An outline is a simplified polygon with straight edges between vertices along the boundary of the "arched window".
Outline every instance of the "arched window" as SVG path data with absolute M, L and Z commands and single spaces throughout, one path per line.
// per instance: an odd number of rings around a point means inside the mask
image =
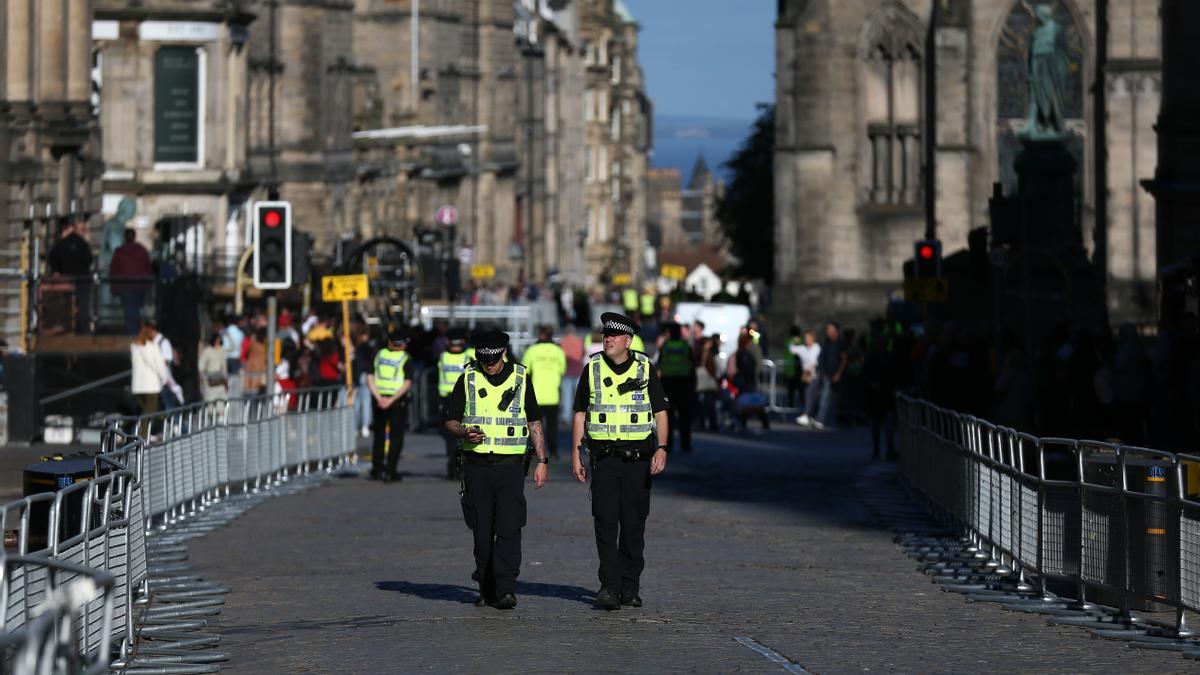
M 918 204 L 920 199 L 922 68 L 922 41 L 920 23 L 910 11 L 894 2 L 879 12 L 866 24 L 862 44 L 863 103 L 868 143 L 863 184 L 866 201 L 878 204 Z

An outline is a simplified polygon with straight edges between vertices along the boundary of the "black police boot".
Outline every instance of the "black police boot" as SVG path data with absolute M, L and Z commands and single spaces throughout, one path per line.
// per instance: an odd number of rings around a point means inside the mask
M 620 609 L 620 602 L 617 596 L 610 591 L 602 588 L 596 595 L 596 605 L 600 608 L 609 611 Z
M 510 593 L 506 593 L 501 595 L 500 595 L 493 605 L 496 609 L 503 610 L 509 610 L 515 608 L 517 604 L 517 600 L 514 594 Z
M 620 604 L 626 606 L 637 608 L 643 607 L 643 602 L 640 596 L 637 592 L 622 592 L 620 599 Z

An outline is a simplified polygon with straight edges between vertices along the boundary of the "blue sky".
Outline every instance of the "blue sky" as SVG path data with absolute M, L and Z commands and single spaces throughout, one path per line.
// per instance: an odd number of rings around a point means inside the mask
M 655 152 L 652 165 L 658 167 L 678 166 L 686 182 L 695 159 L 702 154 L 712 170 L 723 174 L 720 166 L 741 141 L 757 114 L 755 103 L 774 101 L 774 40 L 775 0 L 624 0 L 640 24 L 639 59 L 644 71 L 648 93 L 655 106 Z

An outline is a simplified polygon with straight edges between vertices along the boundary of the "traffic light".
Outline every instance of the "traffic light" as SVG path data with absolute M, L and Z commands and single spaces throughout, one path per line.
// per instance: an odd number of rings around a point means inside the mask
M 255 287 L 261 289 L 288 289 L 292 284 L 292 227 L 290 202 L 282 201 L 257 202 L 253 208 L 254 255 L 253 272 Z
M 914 242 L 914 278 L 941 278 L 942 243 L 936 239 L 927 239 Z

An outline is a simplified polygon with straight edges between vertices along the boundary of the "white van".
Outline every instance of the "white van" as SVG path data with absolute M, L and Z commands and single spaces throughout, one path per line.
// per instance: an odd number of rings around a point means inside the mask
M 690 327 L 692 323 L 698 319 L 705 323 L 705 335 L 720 334 L 721 344 L 718 360 L 718 367 L 723 369 L 727 358 L 737 350 L 736 342 L 741 328 L 747 324 L 751 317 L 748 306 L 739 304 L 684 302 L 677 305 L 674 316 L 675 321 L 685 327 Z

